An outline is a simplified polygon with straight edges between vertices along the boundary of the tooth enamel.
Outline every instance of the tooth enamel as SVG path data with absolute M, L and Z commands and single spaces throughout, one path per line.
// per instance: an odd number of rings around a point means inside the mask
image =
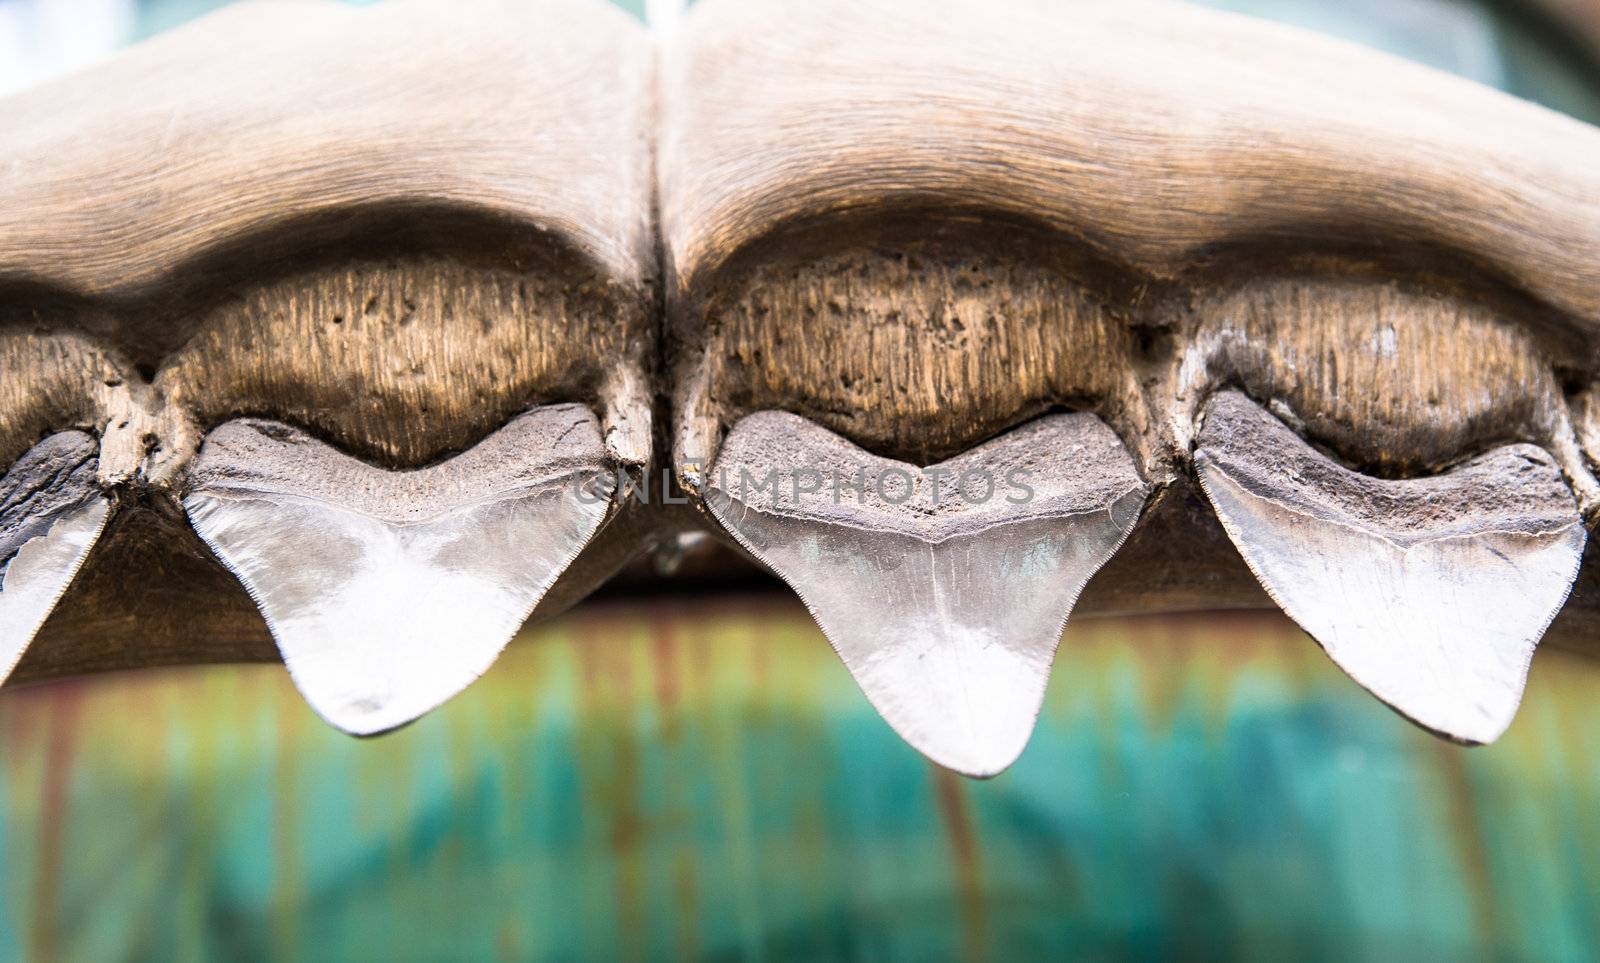
M 871 455 L 814 423 L 784 412 L 766 411 L 743 418 L 725 440 L 708 480 L 707 505 L 726 530 L 798 592 L 873 705 L 903 738 L 938 764 L 971 776 L 992 776 L 1009 766 L 1023 750 L 1040 708 L 1053 656 L 1069 612 L 1088 578 L 1113 555 L 1136 521 L 1147 491 L 1119 438 L 1093 414 L 1047 416 L 928 470 Z M 861 497 L 851 490 L 862 472 L 884 482 Z M 902 499 L 906 479 L 915 479 L 915 494 Z M 983 477 L 994 481 L 993 496 L 978 500 L 988 489 Z M 971 501 L 959 488 L 967 471 Z M 810 492 L 818 476 L 825 478 L 820 491 Z M 759 489 L 771 472 L 775 487 Z M 1033 490 L 1030 499 L 1014 480 Z
M 1518 706 L 1535 645 L 1570 593 L 1586 539 L 1573 497 L 1547 452 L 1525 443 L 1495 449 L 1439 476 L 1398 481 L 1375 479 L 1337 466 L 1244 396 L 1230 391 L 1210 400 L 1195 454 L 1200 480 L 1231 539 L 1269 594 L 1352 678 L 1406 717 L 1437 733 L 1467 743 L 1490 743 L 1508 727 Z
M 51 435 L 28 451 L 0 481 L 0 682 L 9 675 L 70 584 L 105 527 L 110 506 L 96 484 L 97 442 L 86 433 L 70 431 Z
M 255 599 L 303 696 L 331 725 L 363 736 L 395 728 L 440 705 L 484 672 L 552 584 L 595 534 L 607 514 L 611 491 L 598 420 L 582 405 L 558 405 L 528 411 L 468 451 L 444 463 L 412 472 L 389 472 L 367 465 L 282 424 L 250 420 L 229 421 L 209 434 L 193 468 L 185 506 L 195 528 Z

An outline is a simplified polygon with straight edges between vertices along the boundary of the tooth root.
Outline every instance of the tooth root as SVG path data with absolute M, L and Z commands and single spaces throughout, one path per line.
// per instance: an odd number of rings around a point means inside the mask
M 392 472 L 374 468 L 284 425 L 247 419 L 229 422 L 211 432 L 193 466 L 185 507 L 196 530 L 255 599 L 303 696 L 324 719 L 347 732 L 366 736 L 401 726 L 448 700 L 486 670 L 552 584 L 596 533 L 607 514 L 612 488 L 597 418 L 581 405 L 534 408 L 468 451 L 446 462 L 416 471 Z
M 725 440 L 710 476 L 706 503 L 725 529 L 798 592 L 874 707 L 901 736 L 935 763 L 968 775 L 987 778 L 1016 760 L 1033 729 L 1063 626 L 1084 584 L 1114 553 L 1138 518 L 1147 491 L 1121 441 L 1098 419 L 1086 413 L 1045 417 L 929 470 L 876 457 L 801 417 L 769 410 L 742 419 Z M 869 479 L 890 473 L 862 497 L 850 490 L 861 470 Z M 934 509 L 933 474 L 948 471 L 939 484 L 940 506 Z M 958 489 L 962 472 L 967 472 L 971 502 Z M 986 477 L 995 484 L 993 496 L 981 502 Z M 903 483 L 920 476 L 913 497 Z M 821 476 L 821 491 L 807 492 Z
M 1548 453 L 1525 443 L 1498 448 L 1439 476 L 1398 481 L 1375 479 L 1336 465 L 1243 395 L 1228 391 L 1208 403 L 1196 453 L 1198 474 L 1221 521 L 1241 554 L 1271 596 L 1355 680 L 1404 716 L 1439 734 L 1466 743 L 1490 743 L 1508 727 L 1518 706 L 1535 645 L 1570 593 L 1586 539 L 1573 496 Z
M 68 431 L 51 435 L 29 450 L 0 481 L 0 682 L 8 677 L 41 627 L 71 583 L 105 527 L 111 504 L 101 493 L 96 480 L 98 443 L 84 432 Z

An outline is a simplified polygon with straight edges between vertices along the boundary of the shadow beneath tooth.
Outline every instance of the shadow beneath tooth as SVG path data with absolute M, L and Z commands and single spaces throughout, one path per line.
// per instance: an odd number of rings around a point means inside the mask
M 194 533 L 177 505 L 159 496 L 124 501 L 116 508 L 99 542 L 7 683 L 13 685 L 71 675 L 179 664 L 278 661 L 278 654 L 264 623 L 246 593 Z

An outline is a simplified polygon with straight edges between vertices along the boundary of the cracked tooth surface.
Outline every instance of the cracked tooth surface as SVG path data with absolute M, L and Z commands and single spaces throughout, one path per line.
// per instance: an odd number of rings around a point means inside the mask
M 0 682 L 9 675 L 72 581 L 104 529 L 111 507 L 96 483 L 98 443 L 90 435 L 78 431 L 66 431 L 49 436 L 29 450 L 0 481 Z
M 974 777 L 997 775 L 1018 757 L 1033 729 L 1064 623 L 1085 583 L 1113 554 L 1138 519 L 1147 490 L 1119 438 L 1093 414 L 1050 415 L 928 469 L 872 455 L 808 420 L 784 412 L 762 411 L 743 418 L 729 434 L 710 473 L 706 505 L 735 538 L 797 591 L 875 708 L 902 737 L 936 763 Z M 865 492 L 851 490 L 865 479 Z
M 429 468 L 397 473 L 371 467 L 283 424 L 248 419 L 229 422 L 210 432 L 194 465 L 185 507 L 196 530 L 255 598 L 296 684 L 312 707 L 332 725 L 356 735 L 374 734 L 403 725 L 446 701 L 485 671 L 549 588 L 600 528 L 609 510 L 611 487 L 598 420 L 584 405 L 553 405 L 530 410 L 461 455 Z
M 1317 452 L 1282 423 L 1239 392 L 1223 392 L 1208 402 L 1195 456 L 1200 480 L 1231 539 L 1269 594 L 1357 682 L 1402 714 L 1432 731 L 1466 743 L 1490 743 L 1506 729 L 1516 712 L 1535 646 L 1572 589 L 1586 538 L 1572 493 L 1547 452 L 1523 443 L 1494 449 L 1441 475 L 1394 481 L 1351 472 Z

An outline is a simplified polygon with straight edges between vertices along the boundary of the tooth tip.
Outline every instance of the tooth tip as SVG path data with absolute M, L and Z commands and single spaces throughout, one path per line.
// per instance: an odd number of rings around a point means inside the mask
M 912 738 L 902 731 L 895 729 L 909 745 L 932 763 L 965 777 L 983 780 L 994 778 L 1009 769 L 1020 757 L 1031 734 L 1031 725 L 1029 733 L 1020 739 L 1010 740 L 1005 747 L 988 746 L 963 749 Z
M 1010 731 L 975 740 L 966 745 L 957 746 L 935 740 L 916 738 L 896 726 L 896 730 L 908 744 L 931 762 L 953 772 L 973 779 L 990 779 L 1006 771 L 1019 759 L 1032 735 L 1037 716 L 1030 718 L 1020 732 Z
M 381 735 L 409 724 L 441 706 L 466 686 L 452 686 L 448 692 L 436 688 L 425 695 L 421 692 L 410 693 L 405 697 L 397 697 L 393 694 L 352 692 L 348 690 L 330 691 L 326 683 L 319 682 L 317 676 L 290 662 L 288 666 L 291 677 L 305 702 L 315 713 L 332 727 L 352 736 L 369 737 Z
M 544 591 L 524 585 L 519 592 L 511 586 L 457 575 L 444 576 L 429 568 L 394 564 L 381 586 L 359 579 L 328 588 L 310 605 L 287 605 L 262 588 L 260 566 L 231 565 L 255 597 L 265 602 L 263 609 L 294 683 L 313 710 L 336 728 L 356 736 L 376 736 L 405 725 L 443 705 L 487 671 L 519 629 Z M 557 569 L 544 581 L 553 583 Z
M 368 703 L 361 701 L 337 700 L 331 702 L 317 697 L 301 688 L 302 696 L 315 713 L 331 726 L 351 736 L 365 738 L 381 736 L 405 727 L 438 708 L 457 692 L 451 693 L 443 698 L 429 701 L 425 705 L 401 706 Z
M 1020 756 L 1033 732 L 1066 616 L 1087 573 L 1051 570 L 1056 577 L 1037 587 L 1038 604 L 1029 605 L 996 589 L 993 598 L 1006 604 L 948 611 L 938 618 L 911 612 L 896 603 L 814 591 L 818 585 L 788 564 L 779 571 L 807 602 L 813 617 L 874 708 L 905 741 L 937 765 L 968 776 L 987 779 L 1005 770 Z M 878 546 L 902 558 L 895 571 L 910 570 L 924 581 L 932 575 L 918 568 L 929 558 L 928 545 L 887 539 Z M 814 543 L 803 537 L 794 543 L 799 558 L 818 558 Z M 822 534 L 847 541 L 858 533 L 840 530 Z M 885 638 L 884 625 L 897 627 L 895 637 Z M 749 525 L 753 518 L 746 513 L 738 524 Z M 987 569 L 980 563 L 972 574 L 977 585 L 977 573 Z M 950 547 L 962 554 L 960 542 Z
M 1020 757 L 1033 733 L 1042 703 L 1049 665 L 1020 666 L 1019 660 L 987 657 L 969 650 L 958 661 L 964 662 L 966 670 L 958 684 L 952 684 L 946 673 L 889 663 L 874 671 L 846 662 L 873 707 L 905 742 L 931 761 L 947 769 L 973 778 L 989 778 L 1006 770 Z M 921 698 L 905 698 L 906 689 L 916 690 Z
M 1406 713 L 1392 702 L 1377 694 L 1372 693 L 1403 718 L 1428 733 L 1463 747 L 1471 748 L 1492 745 L 1509 729 L 1512 718 L 1490 722 L 1464 722 L 1457 720 L 1423 717 Z
M 347 652 L 339 662 L 308 657 L 309 647 L 291 642 L 285 646 L 285 661 L 294 684 L 313 711 L 334 728 L 356 737 L 378 736 L 405 727 L 446 704 L 488 670 L 512 636 L 476 632 L 473 637 L 478 641 L 472 662 L 458 664 L 463 671 L 449 673 L 425 672 L 427 668 L 439 669 L 437 662 L 422 645 L 413 645 L 387 659 L 365 659 L 364 687 L 351 685 L 350 657 Z M 375 652 L 369 645 L 357 651 Z
M 1496 692 L 1478 691 L 1465 698 L 1463 702 L 1476 700 L 1472 706 L 1447 707 L 1419 702 L 1414 696 L 1406 693 L 1386 691 L 1385 687 L 1359 675 L 1338 659 L 1334 659 L 1356 682 L 1401 717 L 1429 733 L 1467 747 L 1485 746 L 1494 743 L 1510 728 L 1519 709 L 1525 686 L 1525 678 L 1512 689 Z

